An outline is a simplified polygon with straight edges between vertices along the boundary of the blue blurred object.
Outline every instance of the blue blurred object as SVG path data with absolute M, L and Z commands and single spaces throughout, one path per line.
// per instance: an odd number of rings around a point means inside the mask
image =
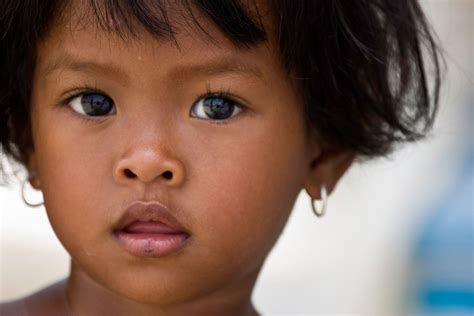
M 455 185 L 438 205 L 422 228 L 415 250 L 414 282 L 412 302 L 412 306 L 416 315 L 463 316 L 474 316 L 474 199 L 474 136 L 471 129 L 470 136 L 470 145 Z

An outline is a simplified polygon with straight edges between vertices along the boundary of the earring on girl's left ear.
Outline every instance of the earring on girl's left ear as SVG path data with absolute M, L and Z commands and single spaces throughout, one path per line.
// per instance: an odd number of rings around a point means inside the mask
M 21 188 L 21 196 L 23 201 L 27 206 L 32 207 L 39 207 L 44 205 L 44 201 L 40 203 L 31 203 L 26 199 L 25 194 L 25 188 L 27 183 L 29 183 L 29 180 L 37 174 L 35 172 L 31 172 L 25 179 L 26 180 L 23 180 Z
M 317 217 L 321 217 L 325 214 L 327 207 L 328 202 L 328 198 L 327 189 L 325 184 L 322 184 L 320 188 L 320 198 L 319 200 L 315 199 L 311 199 L 311 204 L 313 212 Z

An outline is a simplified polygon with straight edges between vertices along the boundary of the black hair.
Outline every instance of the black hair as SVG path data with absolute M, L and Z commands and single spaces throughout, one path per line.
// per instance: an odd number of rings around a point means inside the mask
M 440 64 L 439 50 L 431 30 L 417 0 L 267 0 L 273 19 L 282 66 L 295 81 L 303 100 L 307 125 L 321 142 L 332 147 L 350 151 L 362 159 L 388 155 L 398 143 L 422 139 L 432 126 L 437 109 L 440 84 Z M 65 1 L 41 0 L 0 0 L 0 149 L 2 154 L 26 166 L 32 147 L 30 114 L 30 96 L 37 44 L 45 37 L 52 22 L 69 3 Z M 194 8 L 207 15 L 215 24 L 236 46 L 244 49 L 266 41 L 269 37 L 258 11 L 249 9 L 251 4 L 257 9 L 256 2 L 240 0 L 179 0 L 175 1 L 192 14 Z M 88 0 L 99 26 L 111 31 L 107 19 L 111 17 L 120 21 L 121 29 L 111 30 L 123 34 L 136 34 L 136 24 L 156 36 L 173 38 L 175 31 L 167 13 L 169 2 L 161 0 Z M 194 17 L 194 23 L 204 31 L 198 22 Z M 428 75 L 428 68 L 434 73 Z

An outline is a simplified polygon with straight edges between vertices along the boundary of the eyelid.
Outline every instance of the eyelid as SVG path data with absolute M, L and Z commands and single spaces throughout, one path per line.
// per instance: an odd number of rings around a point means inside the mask
M 104 95 L 108 96 L 113 100 L 107 93 L 97 88 L 88 86 L 83 86 L 83 87 L 76 89 L 66 93 L 62 99 L 64 101 L 60 102 L 66 105 L 70 102 L 70 101 L 76 97 L 86 94 L 93 94 L 95 93 Z
M 217 89 L 213 89 L 212 90 L 211 85 L 208 81 L 208 83 L 206 83 L 206 92 L 198 95 L 195 100 L 194 104 L 196 103 L 203 98 L 208 97 L 219 97 L 226 98 L 232 101 L 242 108 L 247 108 L 246 104 L 249 103 L 244 99 L 243 99 L 232 92 L 230 88 L 224 88 L 224 87 Z

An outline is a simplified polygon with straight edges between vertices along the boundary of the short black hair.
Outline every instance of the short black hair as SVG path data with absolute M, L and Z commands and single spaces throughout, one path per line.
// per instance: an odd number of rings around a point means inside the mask
M 318 139 L 327 146 L 350 151 L 362 159 L 388 155 L 398 143 L 422 139 L 432 126 L 437 109 L 440 84 L 440 53 L 432 31 L 417 0 L 266 0 L 272 13 L 282 66 L 295 81 L 303 100 L 307 125 Z M 30 115 L 30 97 L 37 45 L 47 34 L 52 22 L 70 2 L 55 0 L 0 0 L 0 149 L 2 154 L 26 166 L 33 146 L 32 141 Z M 204 13 L 239 48 L 252 47 L 268 39 L 268 31 L 264 27 L 258 11 L 249 9 L 252 2 L 257 9 L 256 2 L 241 0 L 175 0 L 192 15 L 192 7 Z M 139 25 L 155 36 L 173 38 L 175 33 L 167 13 L 169 2 L 161 0 L 88 0 L 99 26 L 111 31 L 106 20 L 111 17 L 120 21 L 121 28 L 113 31 L 135 35 L 135 26 Z M 199 23 L 194 17 L 194 23 L 199 27 Z M 433 72 L 429 77 L 427 68 Z

